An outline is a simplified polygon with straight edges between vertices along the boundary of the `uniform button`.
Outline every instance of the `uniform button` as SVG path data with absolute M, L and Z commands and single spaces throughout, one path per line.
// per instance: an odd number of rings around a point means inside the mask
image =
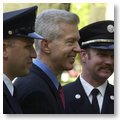
M 81 95 L 80 94 L 76 94 L 75 97 L 76 99 L 80 99 Z
M 111 95 L 110 98 L 112 100 L 114 100 L 114 96 Z

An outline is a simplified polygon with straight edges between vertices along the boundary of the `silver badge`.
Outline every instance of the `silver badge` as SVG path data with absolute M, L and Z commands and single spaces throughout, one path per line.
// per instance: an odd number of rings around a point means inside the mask
M 76 94 L 75 97 L 76 99 L 80 99 L 81 95 L 80 94 Z
M 8 32 L 9 35 L 12 35 L 13 33 L 10 29 Z
M 107 28 L 108 32 L 113 33 L 114 31 L 114 26 L 112 25 L 108 25 Z
M 114 100 L 114 96 L 111 95 L 110 98 L 112 100 Z

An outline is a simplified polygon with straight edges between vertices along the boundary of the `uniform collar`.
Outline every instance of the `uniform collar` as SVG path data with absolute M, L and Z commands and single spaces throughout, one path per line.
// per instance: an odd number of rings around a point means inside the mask
M 93 86 L 88 83 L 85 79 L 84 80 L 80 74 L 80 77 L 81 83 L 87 95 L 88 96 L 89 96 L 91 92 L 94 88 Z M 100 91 L 100 92 L 102 96 L 104 96 L 107 84 L 107 80 L 100 86 L 96 88 Z
M 4 74 L 3 75 L 3 80 L 8 89 L 12 96 L 13 96 L 14 88 L 11 80 Z

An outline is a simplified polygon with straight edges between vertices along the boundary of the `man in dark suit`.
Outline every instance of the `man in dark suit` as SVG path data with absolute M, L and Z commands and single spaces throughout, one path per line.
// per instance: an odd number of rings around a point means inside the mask
M 82 71 L 80 75 L 75 82 L 70 83 L 64 86 L 64 91 L 66 107 L 66 113 L 81 114 L 113 114 L 114 112 L 114 86 L 110 84 L 109 83 L 107 79 L 111 76 L 114 70 L 114 21 L 108 20 L 104 20 L 106 21 L 101 21 L 90 24 L 84 27 L 79 31 L 80 35 L 80 39 L 79 44 L 81 48 L 80 56 L 80 60 L 82 67 Z
M 19 101 L 24 113 L 32 113 L 37 114 L 41 113 L 46 114 L 59 114 L 64 113 L 64 96 L 60 97 L 59 92 L 60 81 L 58 79 L 59 75 L 61 74 L 63 70 L 68 70 L 72 69 L 76 54 L 80 51 L 80 48 L 78 44 L 79 36 L 79 32 L 77 26 L 79 22 L 79 20 L 78 16 L 74 14 L 64 10 L 50 9 L 44 11 L 37 17 L 35 25 L 36 32 L 40 34 L 45 38 L 40 42 L 36 41 L 35 46 L 37 53 L 37 59 L 34 60 L 31 69 L 30 73 L 28 76 L 19 78 L 15 81 L 14 85 L 16 86 L 18 93 L 18 97 Z
M 22 110 L 16 99 L 17 92 L 12 83 L 12 80 L 16 77 L 20 76 L 24 76 L 28 74 L 29 72 L 30 67 L 32 64 L 32 58 L 34 58 L 36 57 L 36 53 L 33 47 L 34 40 L 32 39 L 39 39 L 43 38 L 43 37 L 34 32 L 34 26 L 37 8 L 37 6 L 33 6 L 33 7 L 22 9 L 14 11 L 7 12 L 3 14 L 3 74 L 3 113 L 6 114 L 15 114 L 22 113 Z

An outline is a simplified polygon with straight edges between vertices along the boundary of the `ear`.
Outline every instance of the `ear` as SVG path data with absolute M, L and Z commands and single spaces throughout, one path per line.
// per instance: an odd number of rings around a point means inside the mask
M 81 48 L 80 57 L 81 62 L 85 63 L 88 58 L 88 54 L 87 54 L 86 50 L 82 49 Z
M 44 39 L 44 40 L 41 41 L 41 50 L 45 53 L 49 54 L 50 52 L 49 45 L 49 41 Z
M 7 50 L 8 46 L 6 42 L 3 42 L 3 58 L 7 58 L 8 54 L 7 56 L 8 52 Z

